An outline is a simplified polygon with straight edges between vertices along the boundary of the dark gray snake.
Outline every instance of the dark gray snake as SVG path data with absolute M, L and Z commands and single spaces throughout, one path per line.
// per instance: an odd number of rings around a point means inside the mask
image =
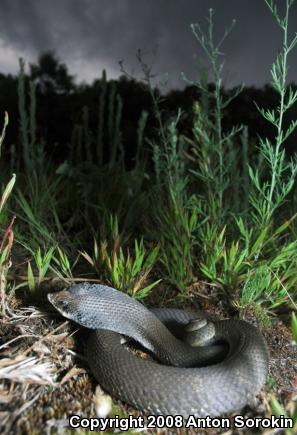
M 210 324 L 215 335 L 204 345 L 194 348 L 181 339 L 190 337 L 192 327 L 190 321 L 197 318 L 197 314 L 175 309 L 163 309 L 149 310 L 140 303 L 125 294 L 107 286 L 82 283 L 56 293 L 49 294 L 48 299 L 61 314 L 83 326 L 95 330 L 90 334 L 87 346 L 87 358 L 92 372 L 102 387 L 112 395 L 139 409 L 152 414 L 175 415 L 203 417 L 208 416 L 216 416 L 238 410 L 253 400 L 265 382 L 268 369 L 268 353 L 265 342 L 259 331 L 251 324 L 241 320 L 226 320 L 209 322 L 198 320 L 199 325 Z M 154 358 L 146 359 L 138 357 L 123 345 L 123 335 L 131 338 L 150 352 Z

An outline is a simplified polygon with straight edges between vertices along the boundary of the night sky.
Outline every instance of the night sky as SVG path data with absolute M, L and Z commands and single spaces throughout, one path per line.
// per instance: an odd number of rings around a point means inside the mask
M 151 52 L 157 49 L 157 53 L 154 63 L 154 69 L 159 75 L 160 80 L 164 80 L 167 72 L 169 87 L 182 86 L 181 70 L 191 79 L 197 78 L 199 69 L 198 60 L 201 65 L 201 50 L 190 30 L 190 23 L 197 22 L 205 27 L 208 10 L 211 6 L 215 11 L 215 25 L 217 34 L 221 35 L 225 27 L 231 23 L 232 19 L 236 19 L 236 25 L 224 46 L 225 60 L 225 85 L 229 87 L 241 83 L 260 86 L 268 82 L 270 78 L 269 71 L 277 51 L 281 45 L 281 33 L 264 0 L 51 0 L 0 0 L 0 73 L 16 73 L 18 69 L 18 57 L 24 57 L 27 62 L 36 62 L 39 52 L 54 50 L 58 57 L 68 65 L 70 73 L 76 76 L 77 82 L 85 81 L 89 82 L 100 76 L 103 68 L 107 70 L 108 78 L 117 78 L 120 74 L 119 60 L 124 59 L 127 70 L 137 78 L 141 77 L 135 54 L 139 48 L 148 53 L 145 59 L 149 62 L 152 57 Z M 289 80 L 297 82 L 297 48 L 289 59 Z M 297 2 L 292 6 L 291 23 L 291 31 L 297 31 Z M 283 6 L 286 0 L 279 0 L 278 5 Z

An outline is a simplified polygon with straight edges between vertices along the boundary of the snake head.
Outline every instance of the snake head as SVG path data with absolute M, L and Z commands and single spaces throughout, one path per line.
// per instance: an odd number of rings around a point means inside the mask
M 65 317 L 72 320 L 76 320 L 75 317 L 75 313 L 77 310 L 77 299 L 73 297 L 73 295 L 67 290 L 69 289 L 65 289 L 63 290 L 55 293 L 51 293 L 47 294 L 47 297 L 50 303 L 54 306 L 57 311 Z
M 53 293 L 48 293 L 47 297 L 49 301 L 63 316 L 72 320 L 77 321 L 77 313 L 81 313 L 88 301 L 94 292 L 92 294 L 92 288 L 93 286 L 86 282 L 79 284 L 71 285 L 70 287 L 66 288 L 61 291 Z M 93 299 L 89 303 L 93 304 Z
M 82 326 L 92 329 L 109 329 L 114 330 L 113 325 L 113 319 L 119 310 L 116 307 L 116 312 L 112 316 L 110 310 L 117 306 L 116 302 L 124 304 L 131 303 L 130 297 L 112 288 L 101 285 L 93 285 L 84 281 L 84 283 L 76 284 L 56 293 L 50 293 L 46 296 L 50 302 L 62 316 L 74 321 Z M 135 300 L 132 305 L 136 305 Z M 106 327 L 109 323 L 110 327 Z

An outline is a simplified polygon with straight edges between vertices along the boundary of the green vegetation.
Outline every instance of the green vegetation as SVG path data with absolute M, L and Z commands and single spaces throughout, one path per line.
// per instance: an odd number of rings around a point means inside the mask
M 95 270 L 99 276 L 103 276 L 110 285 L 129 294 L 134 297 L 139 298 L 144 298 L 154 286 L 162 280 L 158 280 L 144 287 L 143 285 L 153 266 L 157 258 L 159 250 L 158 246 L 152 249 L 147 254 L 142 238 L 139 244 L 135 238 L 134 251 L 134 255 L 131 255 L 128 247 L 126 255 L 116 239 L 114 243 L 112 249 L 108 252 L 108 246 L 106 241 L 102 242 L 99 247 L 95 239 L 93 256 L 91 258 L 86 252 L 82 252 L 82 255 Z
M 242 124 L 225 128 L 225 117 L 232 103 L 244 90 L 242 86 L 226 94 L 223 87 L 223 60 L 221 50 L 235 23 L 228 27 L 218 42 L 214 38 L 215 15 L 210 9 L 206 32 L 198 23 L 191 26 L 193 34 L 205 55 L 207 64 L 201 66 L 200 79 L 190 84 L 196 88 L 199 95 L 192 108 L 192 132 L 185 133 L 181 127 L 182 111 L 170 116 L 162 110 L 163 98 L 152 84 L 154 74 L 139 52 L 137 56 L 144 74 L 144 84 L 151 95 L 152 111 L 143 110 L 133 132 L 137 147 L 132 157 L 127 155 L 123 139 L 125 102 L 118 93 L 116 81 L 109 82 L 104 71 L 98 86 L 97 126 L 92 125 L 90 109 L 84 104 L 74 126 L 65 160 L 56 164 L 38 131 L 38 92 L 41 86 L 49 92 L 53 91 L 54 83 L 33 79 L 39 76 L 37 67 L 33 67 L 30 82 L 25 73 L 25 63 L 21 59 L 18 83 L 18 103 L 20 127 L 20 143 L 10 149 L 10 157 L 3 161 L 3 183 L 7 179 L 0 205 L 1 226 L 6 225 L 0 252 L 1 286 L 6 278 L 13 237 L 11 216 L 16 216 L 14 249 L 22 260 L 29 290 L 33 293 L 45 279 L 56 277 L 69 282 L 74 279 L 90 279 L 109 284 L 138 298 L 146 297 L 151 291 L 158 292 L 157 284 L 161 281 L 172 294 L 186 297 L 193 283 L 201 279 L 215 285 L 229 304 L 238 309 L 254 307 L 258 312 L 276 310 L 281 305 L 296 310 L 297 245 L 295 184 L 297 169 L 296 159 L 287 157 L 285 143 L 296 127 L 297 120 L 288 121 L 287 114 L 297 101 L 297 91 L 287 84 L 288 57 L 297 45 L 297 35 L 290 39 L 289 13 L 294 1 L 287 0 L 284 16 L 280 15 L 273 0 L 265 0 L 282 33 L 281 48 L 271 68 L 271 85 L 278 97 L 276 109 L 262 107 L 255 101 L 260 115 L 276 130 L 272 138 L 260 137 L 257 144 L 251 140 L 248 128 Z M 72 89 L 72 81 L 61 65 L 60 72 L 65 79 L 64 87 L 58 89 L 60 96 Z M 154 133 L 148 137 L 146 127 L 151 118 L 155 124 Z M 6 115 L 0 144 L 9 120 Z M 10 173 L 17 173 L 17 185 L 13 188 L 16 177 Z
M 5 292 L 11 288 L 7 283 L 7 277 L 8 271 L 11 265 L 10 257 L 14 238 L 14 234 L 12 228 L 14 223 L 15 217 L 10 218 L 6 215 L 5 206 L 13 189 L 15 183 L 16 177 L 14 173 L 10 180 L 7 184 L 2 193 L 0 200 L 0 219 L 1 223 L 7 221 L 9 222 L 5 231 L 1 238 L 0 249 L 0 312 L 5 314 Z M 8 115 L 9 114 L 5 113 L 4 121 L 4 125 L 0 137 L 0 156 L 3 141 L 5 136 L 5 131 L 8 125 L 9 121 Z M 10 222 L 7 220 L 10 219 Z
M 285 410 L 275 397 L 273 397 L 270 402 L 271 409 L 274 415 L 278 417 L 283 416 L 287 418 L 291 418 L 293 422 L 293 428 L 284 430 L 285 435 L 292 435 L 296 432 L 297 424 L 297 405 L 293 401 L 289 404 L 288 409 L 288 411 Z

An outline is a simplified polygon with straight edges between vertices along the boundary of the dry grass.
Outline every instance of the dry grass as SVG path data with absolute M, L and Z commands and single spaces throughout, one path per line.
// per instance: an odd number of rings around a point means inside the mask
M 61 374 L 71 370 L 73 362 L 69 351 L 71 347 L 71 337 L 68 330 L 68 321 L 64 322 L 57 327 L 52 318 L 46 313 L 40 311 L 34 307 L 22 308 L 18 307 L 15 298 L 11 296 L 5 300 L 5 310 L 0 319 L 1 324 L 0 341 L 0 401 L 2 433 L 9 433 L 15 423 L 49 387 L 54 388 L 61 383 L 56 380 L 61 378 Z

